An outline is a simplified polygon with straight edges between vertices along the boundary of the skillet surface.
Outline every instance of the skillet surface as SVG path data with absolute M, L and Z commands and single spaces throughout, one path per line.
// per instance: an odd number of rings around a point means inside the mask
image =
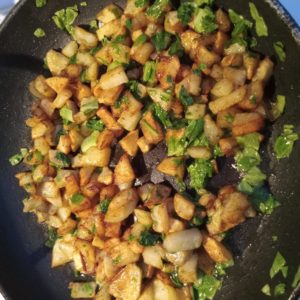
M 50 270 L 50 250 L 44 246 L 45 236 L 44 231 L 37 226 L 33 217 L 22 213 L 22 199 L 26 196 L 18 187 L 13 175 L 22 167 L 12 168 L 8 162 L 8 158 L 29 142 L 29 130 L 25 129 L 24 120 L 28 117 L 32 99 L 27 91 L 28 84 L 37 74 L 46 72 L 42 67 L 46 51 L 51 48 L 59 48 L 67 42 L 68 36 L 60 31 L 54 24 L 51 18 L 55 11 L 70 5 L 79 4 L 78 0 L 51 1 L 42 9 L 35 8 L 34 0 L 23 0 L 0 28 L 0 164 L 1 168 L 0 177 L 0 276 L 1 290 L 7 299 L 18 300 L 58 300 L 69 299 L 68 283 L 73 277 L 71 269 L 67 267 Z M 269 127 L 269 140 L 263 149 L 264 161 L 264 169 L 270 176 L 269 183 L 272 191 L 282 204 L 270 217 L 257 217 L 236 228 L 228 241 L 237 257 L 235 266 L 229 270 L 222 289 L 216 299 L 232 300 L 237 299 L 249 300 L 256 299 L 269 299 L 260 292 L 262 285 L 270 282 L 268 272 L 278 249 L 287 260 L 289 267 L 289 274 L 286 280 L 288 288 L 282 299 L 296 299 L 296 291 L 292 291 L 290 284 L 300 262 L 300 175 L 299 171 L 300 161 L 300 141 L 296 146 L 289 160 L 282 160 L 279 164 L 271 153 L 271 145 L 274 138 L 282 130 L 282 125 L 287 123 L 294 124 L 296 131 L 300 132 L 300 59 L 299 35 L 297 44 L 292 35 L 292 31 L 282 19 L 290 17 L 278 13 L 263 1 L 256 0 L 255 3 L 267 22 L 270 36 L 259 40 L 259 51 L 270 54 L 275 62 L 276 59 L 272 45 L 276 41 L 283 41 L 287 49 L 287 60 L 285 64 L 278 63 L 273 81 L 269 88 L 268 97 L 274 96 L 274 91 L 287 96 L 287 108 L 283 117 L 274 125 Z M 94 17 L 97 11 L 111 0 L 88 0 L 88 7 L 79 7 L 81 12 L 77 20 L 77 24 L 83 24 Z M 249 18 L 248 1 L 220 0 L 216 2 L 227 8 L 231 7 Z M 37 27 L 42 27 L 48 36 L 42 39 L 36 39 L 32 34 Z M 272 242 L 272 235 L 278 235 L 278 242 Z M 270 285 L 273 286 L 279 282 L 275 278 Z M 123 0 L 113 1 L 122 6 Z M 298 29 L 294 26 L 294 33 Z M 284 280 L 278 276 L 279 280 Z

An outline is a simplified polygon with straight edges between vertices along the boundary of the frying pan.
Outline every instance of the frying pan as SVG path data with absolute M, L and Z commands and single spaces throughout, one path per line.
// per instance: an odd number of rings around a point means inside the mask
M 23 0 L 15 7 L 0 29 L 0 167 L 0 289 L 6 299 L 21 300 L 52 300 L 69 299 L 68 282 L 74 278 L 71 268 L 67 266 L 51 270 L 50 264 L 51 252 L 44 244 L 46 238 L 45 231 L 37 225 L 33 216 L 22 213 L 22 199 L 26 196 L 18 187 L 13 175 L 23 167 L 12 168 L 8 162 L 8 158 L 19 151 L 20 147 L 29 145 L 29 132 L 23 121 L 28 118 L 32 99 L 27 90 L 28 83 L 39 73 L 47 75 L 47 71 L 42 68 L 44 55 L 49 48 L 61 48 L 70 38 L 57 28 L 51 19 L 54 12 L 64 7 L 81 3 L 77 0 L 49 1 L 47 6 L 41 9 L 36 8 L 33 0 Z M 274 77 L 267 91 L 267 98 L 271 99 L 276 94 L 287 95 L 287 107 L 284 115 L 277 123 L 269 125 L 267 131 L 268 139 L 263 148 L 264 163 L 262 168 L 269 174 L 269 183 L 271 190 L 282 205 L 272 215 L 250 219 L 234 230 L 226 242 L 233 250 L 236 257 L 236 265 L 229 270 L 222 289 L 215 299 L 235 300 L 271 299 L 260 292 L 262 286 L 270 282 L 272 287 L 280 281 L 287 283 L 287 293 L 279 299 L 297 299 L 297 289 L 293 291 L 290 285 L 300 261 L 300 142 L 296 144 L 290 159 L 278 162 L 272 153 L 272 144 L 285 123 L 294 124 L 296 132 L 300 133 L 300 36 L 298 27 L 278 3 L 271 1 L 253 0 L 268 24 L 269 36 L 259 40 L 258 51 L 270 54 L 277 64 Z M 268 274 L 277 250 L 281 252 L 286 259 L 289 267 L 289 274 L 286 280 L 278 276 L 271 281 Z M 81 25 L 89 22 L 102 7 L 108 4 L 111 0 L 88 0 L 88 7 L 80 7 L 80 14 L 76 22 Z M 248 1 L 221 0 L 216 3 L 226 8 L 231 7 L 249 18 Z M 283 41 L 286 47 L 287 59 L 284 64 L 278 62 L 272 46 L 274 41 Z M 222 169 L 223 176 L 213 180 L 215 185 L 222 185 L 222 180 L 231 178 L 232 172 L 226 163 Z M 36 27 L 42 27 L 46 32 L 46 38 L 38 39 L 32 35 Z M 124 7 L 125 1 L 119 0 L 114 2 Z M 155 153 L 152 153 L 148 163 L 155 159 Z M 277 243 L 272 240 L 273 234 L 278 236 Z

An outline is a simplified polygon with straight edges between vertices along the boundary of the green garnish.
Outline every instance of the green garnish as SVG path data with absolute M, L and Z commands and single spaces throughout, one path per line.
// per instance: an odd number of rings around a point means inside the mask
M 296 273 L 293 280 L 292 285 L 293 289 L 294 287 L 295 289 L 300 281 L 300 265 L 299 265 Z
M 206 300 L 207 299 L 212 300 L 214 297 L 217 291 L 221 288 L 222 284 L 222 282 L 214 277 L 209 275 L 206 275 L 202 276 L 194 283 L 193 288 L 194 299 L 202 300 Z
M 86 124 L 86 127 L 94 131 L 100 131 L 100 132 L 104 130 L 105 126 L 102 120 L 95 118 L 88 120 Z
M 59 113 L 63 120 L 67 121 L 68 122 L 72 122 L 74 121 L 73 116 L 73 111 L 67 107 L 65 106 L 60 109 Z
M 282 114 L 284 111 L 286 103 L 286 97 L 283 95 L 277 95 L 276 102 L 272 102 L 271 104 L 272 110 L 272 114 L 274 119 L 278 119 Z
M 78 8 L 76 4 L 73 6 L 67 7 L 66 9 L 62 9 L 56 12 L 52 18 L 55 23 L 59 29 L 60 28 L 61 30 L 65 30 L 70 34 L 74 33 L 73 32 L 73 24 L 78 15 Z
M 262 288 L 261 291 L 262 293 L 268 296 L 271 296 L 271 289 L 269 284 L 265 284 Z
M 41 28 L 37 28 L 34 32 L 34 36 L 38 38 L 41 38 L 45 36 L 46 35 L 45 31 Z
M 159 234 L 148 231 L 150 230 L 146 230 L 142 232 L 139 238 L 139 243 L 143 246 L 154 246 L 160 239 L 161 241 L 161 236 Z
M 229 113 L 225 116 L 225 120 L 229 123 L 232 123 L 234 120 L 234 116 Z
M 213 170 L 211 162 L 203 159 L 197 159 L 187 168 L 190 179 L 190 187 L 199 190 L 203 189 L 206 182 L 207 178 L 212 177 Z
M 41 8 L 45 6 L 47 4 L 47 0 L 35 0 L 35 5 L 37 8 Z
M 193 97 L 189 95 L 189 94 L 186 88 L 182 85 L 182 86 L 179 93 L 179 99 L 184 106 L 189 106 L 193 104 L 194 102 Z
M 91 82 L 87 79 L 87 75 L 86 70 L 83 70 L 80 75 L 80 81 L 83 83 L 89 83 Z
M 256 95 L 251 95 L 249 98 L 250 102 L 255 105 L 257 104 L 257 99 Z
M 281 62 L 285 62 L 286 58 L 285 46 L 284 45 L 281 41 L 278 41 L 273 44 L 273 46 L 275 51 L 279 58 Z
M 91 30 L 97 30 L 98 28 L 98 21 L 97 20 L 94 20 L 90 21 L 89 25 Z
M 284 273 L 283 274 L 283 276 L 286 272 L 286 261 L 284 257 L 282 256 L 280 252 L 277 252 L 273 263 L 269 273 L 271 279 L 275 277 L 274 276 L 280 272 Z
M 155 19 L 158 19 L 164 12 L 169 5 L 169 0 L 155 0 L 153 4 L 147 9 L 146 14 L 146 15 Z
M 226 269 L 233 266 L 234 265 L 234 261 L 233 260 L 229 260 L 229 261 L 222 263 L 216 263 L 215 268 L 213 274 L 213 275 L 217 277 L 222 276 L 226 274 Z
M 183 56 L 184 52 L 184 49 L 181 43 L 180 39 L 176 34 L 176 38 L 175 40 L 171 45 L 168 51 L 169 55 L 177 55 L 179 57 Z
M 112 263 L 115 265 L 119 264 L 121 262 L 122 258 L 122 257 L 123 256 L 119 255 L 114 259 L 113 258 Z
M 85 1 L 84 1 L 80 3 L 80 6 L 84 7 L 88 6 L 87 2 Z
M 148 4 L 148 0 L 136 0 L 134 3 L 136 7 L 140 7 L 138 8 L 144 7 Z
M 55 228 L 51 227 L 49 227 L 48 230 L 48 239 L 45 243 L 46 246 L 50 248 L 54 248 L 53 247 L 55 243 L 58 238 L 57 230 Z
M 275 154 L 278 160 L 280 159 L 287 158 L 289 157 L 293 149 L 294 145 L 295 142 L 299 139 L 299 135 L 293 131 L 295 126 L 291 125 L 284 125 L 283 131 L 280 136 L 279 135 L 275 141 L 274 150 L 275 150 Z
M 93 97 L 89 97 L 91 98 L 83 99 L 85 100 L 84 104 L 81 105 L 80 110 L 81 111 L 85 114 L 84 115 L 88 116 L 92 113 L 93 113 L 98 109 L 99 105 L 97 98 Z
M 272 237 L 272 241 L 274 242 L 278 241 L 278 236 L 274 235 Z
M 71 197 L 71 201 L 73 204 L 77 204 L 77 205 L 82 203 L 82 202 L 85 198 L 82 194 L 78 193 L 74 193 Z
M 54 157 L 59 161 L 59 165 L 56 166 L 60 168 L 65 168 L 69 167 L 71 163 L 71 159 L 65 154 L 61 152 L 57 152 L 56 156 Z
M 169 114 L 157 104 L 154 104 L 153 107 L 153 111 L 154 115 L 162 124 L 165 128 L 165 129 L 170 128 L 172 127 L 172 123 L 169 117 Z
M 274 289 L 274 296 L 276 297 L 284 294 L 286 289 L 286 284 L 282 283 L 280 283 L 276 285 Z
M 263 18 L 259 13 L 254 3 L 250 2 L 249 5 L 250 9 L 250 13 L 252 17 L 255 21 L 255 26 L 256 32 L 259 37 L 268 36 L 268 28 Z
M 148 36 L 142 33 L 134 42 L 133 45 L 133 47 L 135 47 L 139 46 L 143 44 L 148 40 Z
M 102 200 L 101 200 L 98 206 L 98 211 L 104 214 L 108 211 L 108 208 L 111 201 L 111 199 L 107 199 L 109 198 Z
M 77 64 L 77 56 L 75 53 L 74 55 L 70 57 L 70 64 Z
M 161 51 L 166 49 L 170 43 L 171 41 L 171 34 L 167 32 L 163 31 L 160 31 L 153 36 L 151 40 L 155 47 L 157 51 Z
M 215 20 L 215 15 L 212 10 L 208 7 L 203 7 L 205 8 L 199 8 L 196 13 L 195 16 L 193 23 L 194 22 L 195 31 L 199 33 L 203 33 L 207 34 L 212 32 L 216 30 L 218 27 Z
M 177 15 L 179 19 L 183 25 L 186 25 L 191 21 L 196 9 L 196 5 L 192 2 L 185 2 L 181 4 L 177 11 Z
M 128 30 L 131 30 L 132 28 L 132 20 L 131 19 L 127 19 L 125 22 L 125 25 Z
M 94 147 L 97 145 L 98 135 L 99 137 L 99 131 L 93 131 L 89 136 L 84 139 L 81 145 L 81 150 L 84 154 L 89 148 Z
M 9 158 L 9 161 L 12 166 L 19 165 L 17 164 L 21 163 L 24 158 L 28 153 L 28 150 L 25 148 L 21 148 L 20 151 L 20 153 L 14 155 Z
M 183 286 L 183 284 L 180 279 L 178 275 L 178 271 L 176 267 L 176 270 L 171 273 L 170 274 L 170 278 L 174 286 L 178 288 L 182 288 Z
M 193 69 L 193 73 L 200 76 L 202 74 L 203 70 L 205 70 L 207 68 L 206 64 L 202 63 L 198 66 L 199 67 L 194 70 Z
M 155 82 L 156 78 L 156 62 L 152 61 L 147 61 L 144 66 L 143 71 L 143 81 L 152 84 Z

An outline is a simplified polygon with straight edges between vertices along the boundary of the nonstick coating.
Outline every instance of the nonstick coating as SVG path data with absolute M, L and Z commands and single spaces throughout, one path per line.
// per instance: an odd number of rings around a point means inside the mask
M 52 270 L 50 266 L 51 256 L 50 250 L 44 246 L 46 236 L 43 229 L 37 225 L 33 216 L 22 213 L 22 199 L 26 196 L 17 185 L 14 174 L 23 167 L 12 168 L 8 162 L 8 158 L 19 151 L 19 148 L 29 143 L 29 131 L 23 123 L 28 116 L 32 100 L 27 90 L 28 83 L 39 73 L 48 73 L 42 68 L 44 55 L 49 48 L 60 48 L 68 40 L 68 36 L 60 31 L 54 24 L 51 18 L 55 11 L 82 1 L 48 1 L 47 6 L 41 9 L 36 8 L 33 0 L 20 2 L 0 29 L 0 164 L 1 168 L 0 179 L 0 277 L 1 289 L 7 299 L 20 300 L 58 300 L 69 299 L 68 282 L 74 277 L 69 266 Z M 277 299 L 294 299 L 296 294 L 290 286 L 292 280 L 300 261 L 300 142 L 297 143 L 289 160 L 283 160 L 278 163 L 272 153 L 271 146 L 275 136 L 281 131 L 283 124 L 294 124 L 296 132 L 300 133 L 300 47 L 293 37 L 291 28 L 282 19 L 289 19 L 285 14 L 280 15 L 264 1 L 256 0 L 255 3 L 267 22 L 270 36 L 259 40 L 259 51 L 272 54 L 272 59 L 276 61 L 272 44 L 276 41 L 283 41 L 287 50 L 287 60 L 285 64 L 278 63 L 273 81 L 269 87 L 267 97 L 274 97 L 274 93 L 287 95 L 287 106 L 285 114 L 274 126 L 269 126 L 269 139 L 264 148 L 264 170 L 271 176 L 269 181 L 272 192 L 282 204 L 271 216 L 259 217 L 248 221 L 234 230 L 228 241 L 237 257 L 235 266 L 229 270 L 222 289 L 215 299 L 235 300 L 271 299 L 260 292 L 263 285 L 270 283 L 272 287 L 280 281 L 287 283 L 287 294 Z M 269 277 L 269 270 L 277 251 L 281 252 L 286 259 L 289 267 L 289 275 L 285 281 L 280 275 L 271 281 Z M 90 0 L 87 7 L 79 7 L 81 12 L 77 22 L 82 25 L 94 17 L 98 10 L 111 1 L 105 0 Z M 224 0 L 217 2 L 226 8 L 231 7 L 249 18 L 248 1 Z M 42 27 L 46 32 L 46 38 L 38 39 L 32 35 L 36 27 Z M 231 171 L 224 167 L 225 177 L 229 177 Z M 271 241 L 273 234 L 278 236 L 278 242 Z M 122 6 L 125 1 L 115 1 Z

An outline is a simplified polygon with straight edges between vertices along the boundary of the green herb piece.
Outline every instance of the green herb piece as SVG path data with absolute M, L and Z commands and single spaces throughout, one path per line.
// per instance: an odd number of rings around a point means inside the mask
M 85 1 L 84 1 L 80 3 L 80 6 L 84 7 L 88 6 L 87 2 Z
M 172 123 L 169 117 L 169 114 L 157 104 L 154 104 L 153 107 L 153 111 L 154 115 L 162 124 L 165 128 L 166 129 L 170 128 L 172 127 Z
M 95 131 L 100 131 L 100 132 L 104 130 L 105 126 L 102 120 L 95 118 L 88 120 L 86 124 L 86 126 L 87 128 L 92 130 Z
M 61 108 L 59 112 L 60 115 L 66 124 L 70 123 L 74 121 L 73 116 L 73 111 L 67 107 L 65 106 Z
M 97 142 L 99 135 L 99 131 L 93 131 L 89 136 L 84 139 L 81 145 L 81 151 L 84 153 L 89 149 L 92 147 L 93 147 L 97 146 Z
M 71 201 L 72 203 L 77 205 L 82 203 L 85 198 L 82 194 L 78 193 L 74 193 L 71 197 Z
M 98 29 L 98 21 L 97 20 L 94 20 L 90 21 L 89 25 L 91 30 L 94 31 Z
M 197 159 L 187 168 L 190 179 L 190 187 L 199 190 L 203 189 L 206 182 L 207 178 L 212 177 L 213 170 L 211 162 L 203 159 Z
M 215 15 L 212 10 L 208 7 L 203 7 L 205 8 L 199 8 L 196 14 L 193 22 L 194 22 L 195 31 L 199 33 L 203 33 L 207 34 L 212 32 L 216 30 L 218 27 L 217 23 L 216 25 Z
M 57 230 L 55 228 L 49 227 L 48 230 L 48 239 L 45 243 L 46 246 L 50 248 L 54 248 L 53 247 L 55 243 L 58 238 Z
M 34 32 L 34 36 L 38 38 L 41 38 L 45 36 L 46 35 L 45 31 L 41 28 L 37 28 Z
M 135 6 L 140 8 L 144 7 L 148 4 L 148 0 L 137 0 L 134 2 Z
M 180 156 L 184 155 L 185 151 L 186 151 L 186 147 L 187 147 L 185 139 L 181 139 L 173 137 L 171 137 L 168 142 L 167 144 L 168 148 L 168 156 Z
M 239 190 L 245 193 L 252 193 L 255 187 L 260 186 L 261 186 L 266 179 L 266 176 L 258 167 L 254 166 L 256 167 L 252 167 L 244 176 L 238 187 Z
M 171 41 L 171 34 L 167 32 L 163 31 L 159 31 L 161 32 L 156 33 L 151 39 L 157 51 L 161 51 L 166 49 L 170 43 Z
M 140 83 L 136 80 L 130 80 L 126 85 L 135 98 L 140 99 L 141 99 L 141 96 L 139 87 Z
M 125 24 L 126 27 L 130 32 L 132 28 L 132 20 L 130 19 L 126 19 Z
M 251 133 L 246 135 L 238 137 L 237 138 L 237 142 L 244 148 L 250 148 L 255 150 L 258 151 L 260 147 L 260 134 L 256 133 Z
M 228 123 L 232 123 L 234 120 L 234 116 L 229 113 L 226 115 L 225 114 L 225 119 Z
M 277 95 L 276 102 L 272 102 L 271 105 L 273 118 L 276 120 L 277 119 L 281 116 L 284 111 L 286 103 L 286 97 L 282 95 Z
M 122 258 L 122 257 L 123 256 L 119 255 L 114 259 L 113 258 L 112 263 L 115 265 L 119 264 L 121 262 Z
M 77 64 L 77 55 L 76 54 L 72 56 L 70 58 L 70 64 Z
M 65 168 L 69 167 L 71 163 L 71 159 L 65 154 L 61 152 L 57 152 L 56 156 L 54 157 L 59 161 L 59 165 L 56 166 L 60 168 Z
M 251 104 L 256 105 L 257 101 L 257 99 L 256 95 L 251 95 L 249 98 L 249 102 L 250 100 Z
M 193 2 L 185 2 L 181 4 L 177 11 L 177 15 L 179 19 L 183 25 L 187 25 L 192 19 L 197 7 Z
M 268 36 L 268 28 L 263 18 L 259 13 L 254 3 L 250 2 L 249 5 L 250 9 L 250 13 L 252 17 L 255 21 L 255 26 L 256 32 L 259 37 Z
M 158 132 L 153 126 L 146 121 L 147 120 L 142 119 L 140 122 L 140 124 L 144 125 L 152 136 L 158 136 L 159 133 Z
M 130 233 L 128 237 L 128 241 L 131 242 L 135 240 L 136 238 L 134 235 Z
M 94 56 L 101 48 L 100 46 L 97 46 L 93 48 L 89 51 L 90 54 Z
M 52 18 L 55 23 L 59 29 L 60 28 L 61 30 L 65 30 L 70 34 L 74 33 L 73 32 L 73 24 L 78 15 L 78 9 L 77 5 L 73 5 L 75 6 L 67 7 L 66 9 L 62 9 L 56 12 Z
M 170 274 L 170 278 L 174 286 L 178 288 L 182 288 L 183 286 L 183 284 L 180 279 L 178 275 L 178 271 L 176 267 L 176 270 L 171 273 Z
M 299 265 L 296 273 L 293 280 L 292 285 L 293 289 L 294 287 L 295 289 L 300 281 L 300 265 Z
M 155 19 L 158 19 L 165 11 L 169 5 L 169 0 L 155 0 L 153 4 L 147 9 L 146 14 L 146 15 Z
M 194 295 L 194 299 L 202 300 L 206 300 L 207 299 L 212 300 L 214 297 L 217 291 L 221 288 L 222 284 L 222 282 L 214 277 L 209 275 L 205 275 L 203 276 L 202 276 L 194 283 L 193 288 Z
M 82 104 L 80 108 L 80 111 L 84 113 L 84 115 L 88 116 L 93 113 L 97 110 L 98 110 L 99 104 L 97 98 L 93 97 L 89 97 L 91 98 L 84 99 L 84 101 L 82 101 Z
M 213 153 L 214 158 L 220 157 L 224 156 L 224 154 L 221 149 L 219 145 L 218 144 L 214 146 Z
M 98 206 L 98 211 L 104 214 L 108 211 L 108 208 L 111 201 L 111 199 L 107 199 L 109 198 L 102 200 L 101 200 Z
M 156 77 L 156 62 L 152 61 L 147 61 L 144 66 L 143 71 L 143 81 L 151 84 L 155 83 Z
M 139 238 L 139 243 L 143 246 L 153 246 L 161 240 L 161 236 L 159 234 L 148 231 L 150 230 L 146 230 L 142 232 Z
M 139 46 L 143 44 L 148 40 L 148 36 L 143 33 L 140 35 L 139 36 L 135 41 L 134 40 L 133 47 L 135 47 Z
M 83 70 L 80 75 L 80 81 L 83 83 L 90 83 L 90 82 L 87 78 L 87 74 L 86 70 Z
M 286 288 L 286 284 L 282 283 L 280 283 L 276 285 L 274 289 L 274 296 L 277 297 L 282 295 L 285 294 Z
M 286 58 L 285 46 L 284 45 L 281 41 L 278 41 L 273 44 L 273 46 L 275 51 L 279 58 L 281 62 L 285 62 Z
M 28 150 L 25 148 L 21 148 L 20 151 L 20 153 L 14 155 L 9 158 L 9 161 L 12 166 L 19 165 L 17 164 L 21 163 L 24 158 L 28 153 Z
M 47 4 L 47 0 L 35 0 L 35 5 L 37 8 L 41 8 L 45 6 Z
M 204 122 L 203 119 L 199 119 L 197 120 L 193 120 L 189 121 L 186 127 L 184 135 L 184 139 L 188 140 L 187 141 L 187 146 L 188 146 L 194 143 L 195 140 L 200 136 L 203 131 L 204 126 Z
M 202 63 L 198 66 L 199 67 L 194 70 L 193 69 L 193 73 L 200 76 L 202 73 L 202 71 L 206 69 L 207 68 L 206 64 Z
M 283 257 L 279 251 L 276 255 L 274 261 L 269 273 L 271 280 L 277 274 L 281 271 L 283 270 L 283 269 L 286 265 L 286 261 L 284 257 Z
M 201 6 L 205 5 L 212 6 L 214 4 L 214 0 L 194 0 L 194 1 L 197 5 L 201 7 Z
M 299 139 L 299 135 L 293 131 L 295 126 L 291 125 L 284 125 L 283 132 L 280 136 L 279 135 L 275 141 L 274 150 L 275 150 L 275 154 L 278 160 L 280 159 L 287 158 L 289 157 L 293 149 L 294 145 L 295 142 Z
M 261 291 L 262 293 L 268 296 L 271 296 L 271 289 L 269 284 L 265 284 L 262 288 Z
M 274 242 L 278 241 L 278 236 L 274 235 L 272 237 L 272 241 Z
M 189 95 L 188 91 L 187 90 L 183 85 L 180 90 L 179 97 L 179 99 L 184 106 L 189 106 L 193 104 L 194 102 L 193 97 Z
M 257 150 L 256 150 L 252 148 L 245 148 L 242 152 L 238 152 L 235 157 L 237 168 L 240 172 L 245 172 L 249 171 L 252 167 L 259 165 L 261 161 L 261 158 Z
M 179 57 L 183 56 L 184 52 L 184 49 L 182 45 L 179 37 L 177 35 L 175 40 L 171 45 L 168 51 L 169 55 L 177 55 Z
M 234 261 L 233 260 L 229 260 L 229 261 L 222 263 L 216 263 L 215 268 L 213 274 L 213 275 L 217 277 L 222 276 L 226 274 L 226 269 L 233 266 L 234 265 Z

